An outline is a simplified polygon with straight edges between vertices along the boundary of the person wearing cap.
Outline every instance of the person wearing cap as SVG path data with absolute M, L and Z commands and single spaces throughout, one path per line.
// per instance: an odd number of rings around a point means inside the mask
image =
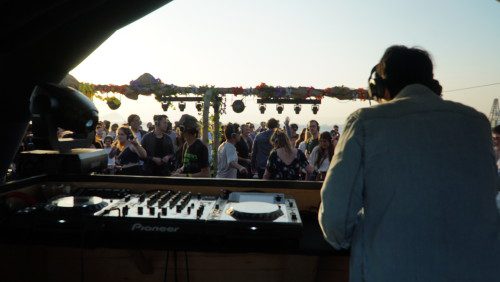
M 171 176 L 200 177 L 210 177 L 208 154 L 208 148 L 199 138 L 199 131 L 200 127 L 197 119 L 193 116 L 184 113 L 179 121 L 179 129 L 182 136 L 186 141 L 183 146 L 182 151 L 182 166 Z

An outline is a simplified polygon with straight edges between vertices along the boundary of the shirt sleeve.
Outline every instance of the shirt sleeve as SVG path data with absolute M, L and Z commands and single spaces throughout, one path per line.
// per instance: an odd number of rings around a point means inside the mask
M 233 146 L 227 146 L 227 163 L 230 164 L 232 162 L 238 162 L 238 156 L 236 150 L 237 149 Z
M 364 180 L 363 179 L 362 151 L 364 145 L 362 125 L 358 118 L 359 110 L 350 116 L 347 121 L 344 133 L 340 138 L 336 153 L 333 158 L 321 190 L 321 203 L 318 215 L 319 222 L 325 239 L 336 249 L 346 249 L 350 247 L 352 236 L 358 220 L 358 215 L 362 208 L 363 204 L 362 194 Z

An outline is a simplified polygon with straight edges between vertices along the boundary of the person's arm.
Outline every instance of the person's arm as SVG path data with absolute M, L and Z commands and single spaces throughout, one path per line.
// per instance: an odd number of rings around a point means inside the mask
M 286 134 L 289 138 L 293 137 L 291 135 L 291 129 L 289 125 L 289 121 L 290 121 L 289 117 L 286 117 L 284 124 Z
M 119 152 L 119 148 L 118 150 L 117 143 L 119 141 L 115 141 L 112 145 L 111 149 L 108 155 L 109 157 L 110 158 L 114 158 Z
M 141 159 L 146 159 L 147 157 L 147 153 L 145 149 L 138 143 L 136 137 L 134 140 L 130 141 L 135 151 Z
M 264 180 L 270 180 L 271 175 L 268 169 L 266 167 L 263 177 Z
M 352 236 L 358 220 L 358 215 L 363 206 L 363 181 L 362 150 L 364 141 L 362 135 L 362 126 L 358 119 L 359 110 L 353 114 L 348 118 L 345 131 L 341 138 L 337 147 L 337 154 L 332 158 L 332 162 L 325 178 L 321 191 L 321 198 L 322 202 L 318 214 L 318 219 L 325 239 L 336 249 L 346 249 L 350 247 Z
M 238 158 L 236 150 L 234 148 L 234 151 L 230 150 L 228 150 L 228 159 L 229 167 L 235 168 L 241 173 L 246 173 L 246 168 L 243 166 L 238 164 Z
M 257 137 L 256 137 L 253 142 L 251 158 L 251 165 L 253 169 L 257 169 L 256 159 L 258 151 L 258 146 L 257 141 L 258 141 Z
M 163 163 L 167 163 L 174 157 L 174 153 L 173 144 L 169 136 L 165 134 L 164 138 L 166 149 L 167 154 L 161 159 Z

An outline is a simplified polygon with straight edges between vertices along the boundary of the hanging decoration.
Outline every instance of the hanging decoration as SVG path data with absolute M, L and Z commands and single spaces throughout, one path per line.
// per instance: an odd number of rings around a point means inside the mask
M 232 108 L 235 113 L 240 113 L 244 111 L 245 107 L 245 106 L 242 100 L 235 100 L 232 104 Z
M 90 97 L 97 93 L 105 93 L 110 92 L 122 94 L 131 99 L 137 100 L 139 95 L 155 95 L 156 100 L 163 102 L 169 97 L 190 94 L 201 96 L 205 94 L 210 87 L 206 85 L 197 87 L 193 85 L 185 86 L 178 86 L 171 84 L 165 84 L 158 78 L 153 77 L 150 73 L 145 73 L 135 80 L 133 80 L 127 85 L 104 85 L 84 83 L 79 83 L 78 89 L 87 96 Z M 254 88 L 244 88 L 240 86 L 234 87 L 214 87 L 220 95 L 231 94 L 238 96 L 256 96 L 259 98 L 282 99 L 303 99 L 307 98 L 320 100 L 325 97 L 330 97 L 342 100 L 352 100 L 353 96 L 363 100 L 367 95 L 367 89 L 359 88 L 354 89 L 343 86 L 336 86 L 323 89 L 319 89 L 312 87 L 293 87 L 271 86 L 262 82 Z

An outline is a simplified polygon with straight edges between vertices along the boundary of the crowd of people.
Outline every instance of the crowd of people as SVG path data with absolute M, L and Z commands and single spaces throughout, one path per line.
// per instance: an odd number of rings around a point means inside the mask
M 332 130 L 320 132 L 320 127 L 316 119 L 309 122 L 299 135 L 297 125 L 286 118 L 282 127 L 277 119 L 273 118 L 261 123 L 257 130 L 252 122 L 241 124 L 233 123 L 223 124 L 220 129 L 220 145 L 216 151 L 217 167 L 212 160 L 212 146 L 215 135 L 213 131 L 209 132 L 209 143 L 204 143 L 201 138 L 201 123 L 193 116 L 184 114 L 179 121 L 171 122 L 166 115 L 155 115 L 152 123 L 148 123 L 145 131 L 142 127 L 142 121 L 138 115 L 131 114 L 124 125 L 112 124 L 105 120 L 97 123 L 95 139 L 92 146 L 104 149 L 108 155 L 108 169 L 104 172 L 120 174 L 134 174 L 158 176 L 170 176 L 260 179 L 295 180 L 306 180 L 319 181 L 323 180 L 332 158 L 340 135 L 338 126 L 334 125 Z M 65 131 L 61 130 L 60 137 L 64 137 Z

